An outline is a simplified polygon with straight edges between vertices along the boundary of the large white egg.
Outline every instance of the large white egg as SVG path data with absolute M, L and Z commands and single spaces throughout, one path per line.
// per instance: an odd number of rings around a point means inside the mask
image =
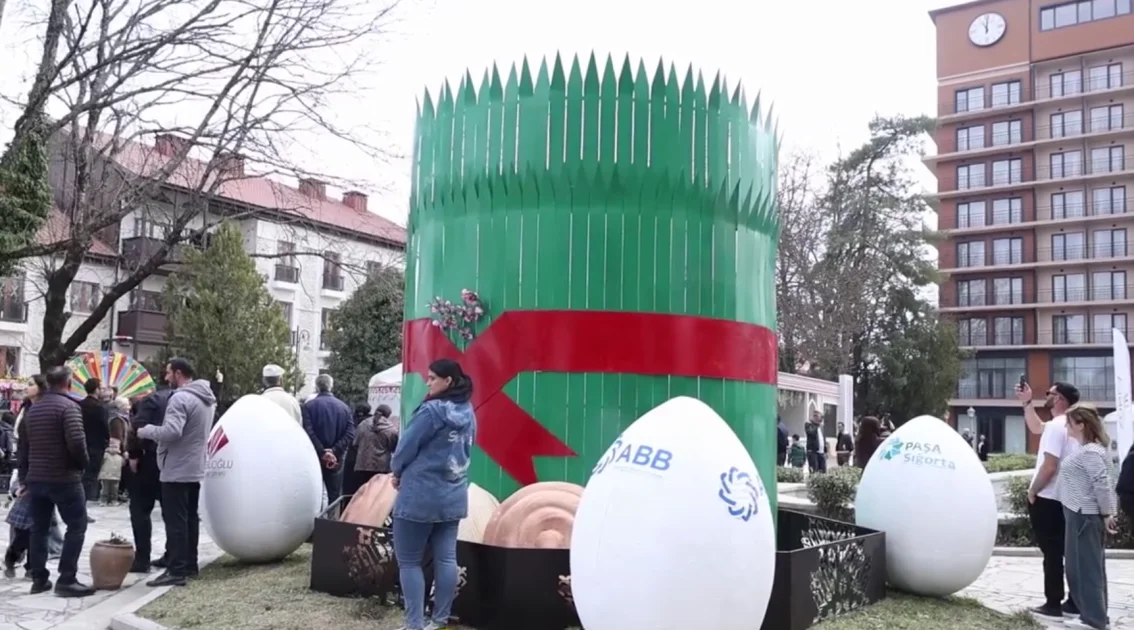
M 856 520 L 859 525 L 885 532 L 888 582 L 893 586 L 913 593 L 930 596 L 951 595 L 972 584 L 982 573 L 990 560 L 997 532 L 997 506 L 994 489 L 986 471 L 974 451 L 957 432 L 940 419 L 930 416 L 920 416 L 905 423 L 881 444 L 865 469 L 858 488 L 855 503 Z
M 625 630 L 633 627 L 654 630 L 688 630 L 698 628 L 721 630 L 747 630 L 760 627 L 768 606 L 774 577 L 776 538 L 767 494 L 750 455 L 727 424 L 707 405 L 693 398 L 677 397 L 652 410 L 628 427 L 597 463 L 583 493 L 575 516 L 570 553 L 572 592 L 582 626 L 589 630 Z
M 202 484 L 202 517 L 210 536 L 222 550 L 240 560 L 248 562 L 268 562 L 282 559 L 297 549 L 311 535 L 320 506 L 322 485 L 321 474 L 315 453 L 306 432 L 278 405 L 259 395 L 246 395 L 233 404 L 213 429 L 207 444 L 206 476 Z

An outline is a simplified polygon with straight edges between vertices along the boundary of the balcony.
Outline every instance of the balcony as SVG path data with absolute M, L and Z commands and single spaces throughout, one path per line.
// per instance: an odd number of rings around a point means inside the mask
M 276 264 L 274 270 L 274 277 L 275 281 L 296 284 L 299 282 L 300 273 L 300 269 L 296 266 L 281 264 Z
M 1124 199 L 1113 199 L 1097 203 L 1077 202 L 1054 207 L 1050 206 L 1036 207 L 1036 221 L 1073 221 L 1083 219 L 1102 218 L 1125 215 L 1134 208 L 1134 204 Z
M 122 255 L 127 266 L 133 268 L 139 267 L 147 263 L 159 250 L 165 244 L 159 239 L 145 236 L 122 239 Z M 168 265 L 183 263 L 183 244 L 178 244 L 173 246 L 166 258 L 165 264 L 159 270 L 168 272 Z
M 132 309 L 119 312 L 116 335 L 132 337 L 139 343 L 162 345 L 166 343 L 166 314 L 158 311 Z
M 27 305 L 23 300 L 23 295 L 18 295 L 11 298 L 0 301 L 0 321 L 12 323 L 27 323 Z
M 993 387 L 986 383 L 981 385 L 959 385 L 956 391 L 956 399 L 975 400 L 1010 400 L 1016 405 L 1016 398 L 1014 389 L 1015 383 L 1010 386 L 998 387 Z M 1082 401 L 1089 402 L 1099 402 L 1108 403 L 1115 400 L 1114 387 L 1099 387 L 1078 387 Z
M 1134 90 L 1134 70 L 1122 72 L 1118 79 L 1118 84 L 1110 88 L 1108 83 L 1092 84 L 1088 76 L 1080 80 L 1078 85 L 1070 85 L 1058 84 L 1053 91 L 1050 79 L 1050 72 L 1040 77 L 1037 85 L 1029 86 L 1021 85 L 1017 93 L 1008 95 L 1000 94 L 994 99 L 990 85 L 984 86 L 982 98 L 975 99 L 969 98 L 959 99 L 955 97 L 949 101 L 939 103 L 938 115 L 939 121 L 943 123 L 996 115 L 1009 112 L 1027 110 L 1039 105 L 1065 103 L 1089 97 L 1103 96 L 1110 97 Z
M 1134 301 L 1134 285 L 1120 286 L 1101 286 L 1090 289 L 1077 287 L 1060 289 L 1044 288 L 1029 294 L 1021 291 L 991 291 L 966 295 L 950 294 L 941 294 L 939 298 L 940 310 L 961 312 L 981 310 L 988 311 L 1003 311 L 1048 306 L 1058 306 L 1110 302 L 1121 302 Z
M 1063 346 L 1070 345 L 1079 346 L 1083 345 L 1110 346 L 1113 342 L 1112 328 L 1108 327 L 1093 330 L 1060 328 L 1039 331 L 1038 342 L 1043 345 Z M 1133 329 L 1120 328 L 1129 340 Z
M 1063 184 L 1129 175 L 1134 175 L 1134 157 L 1118 156 L 1108 159 L 1093 160 L 1089 158 L 1057 164 L 1025 165 L 1020 160 L 1015 166 L 993 169 L 992 165 L 996 160 L 975 164 L 979 168 L 960 172 L 955 170 L 938 175 L 939 193 L 930 197 L 947 198 L 1021 190 L 1047 183 Z
M 1099 243 L 1094 246 L 1075 244 L 1058 247 L 1049 247 L 1037 248 L 1032 256 L 1020 251 L 1014 252 L 986 253 L 982 256 L 978 255 L 959 256 L 955 267 L 940 267 L 940 271 L 950 273 L 973 273 L 1031 266 L 1047 267 L 1055 265 L 1082 264 L 1127 259 L 1132 256 L 1129 245 L 1123 242 Z
M 322 288 L 325 290 L 342 292 L 344 289 L 344 276 L 334 276 L 324 275 L 323 278 Z

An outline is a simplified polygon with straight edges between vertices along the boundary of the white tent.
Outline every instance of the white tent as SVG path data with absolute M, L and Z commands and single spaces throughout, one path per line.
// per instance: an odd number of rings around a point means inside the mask
M 403 378 L 403 365 L 400 363 L 372 376 L 368 384 L 368 402 L 373 412 L 379 404 L 387 404 L 392 408 L 395 416 L 400 416 L 400 397 Z

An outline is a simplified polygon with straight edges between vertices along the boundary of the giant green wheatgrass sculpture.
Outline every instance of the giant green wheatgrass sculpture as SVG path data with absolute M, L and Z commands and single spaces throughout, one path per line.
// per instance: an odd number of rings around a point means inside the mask
M 618 73 L 609 57 L 601 73 L 592 54 L 584 71 L 576 58 L 567 72 L 559 58 L 541 64 L 535 78 L 526 60 L 503 80 L 497 69 L 485 74 L 478 90 L 468 74 L 454 93 L 446 84 L 435 101 L 427 92 L 418 114 L 409 228 L 404 356 L 407 374 L 425 374 L 432 359 L 457 358 L 474 380 L 481 455 L 472 462 L 471 479 L 502 499 L 522 485 L 541 480 L 561 480 L 584 484 L 597 461 L 630 423 L 660 403 L 679 395 L 700 398 L 725 418 L 748 448 L 767 486 L 775 488 L 776 364 L 774 270 L 779 226 L 775 200 L 778 136 L 757 100 L 751 111 L 740 88 L 731 93 L 719 77 L 709 87 L 689 69 L 683 79 L 660 63 L 651 81 L 642 63 L 634 73 L 628 58 Z M 463 289 L 475 292 L 485 316 L 469 310 L 440 317 L 431 306 L 437 298 L 460 303 Z M 405 417 L 425 394 L 422 379 L 406 376 L 403 393 Z M 466 335 L 455 335 L 450 318 L 463 319 Z

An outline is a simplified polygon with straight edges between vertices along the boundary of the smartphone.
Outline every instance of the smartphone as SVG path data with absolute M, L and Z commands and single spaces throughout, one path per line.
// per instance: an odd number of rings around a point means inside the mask
M 1019 387 L 1022 389 L 1027 386 L 1026 376 L 1025 374 L 1021 374 L 1019 381 Z

